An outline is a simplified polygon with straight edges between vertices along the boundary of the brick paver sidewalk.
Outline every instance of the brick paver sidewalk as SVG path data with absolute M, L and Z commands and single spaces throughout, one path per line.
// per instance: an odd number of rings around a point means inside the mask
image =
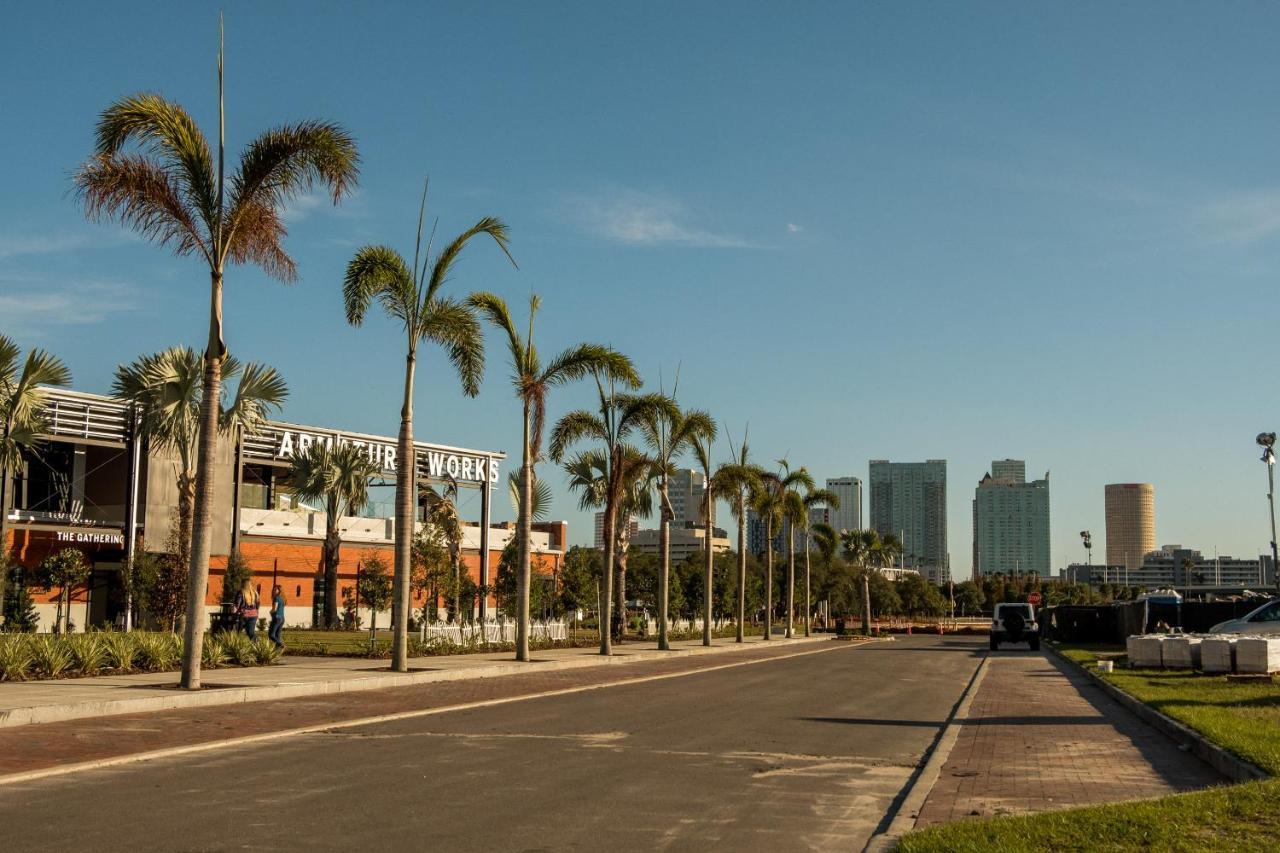
M 639 661 L 623 666 L 607 665 L 540 671 L 495 678 L 478 678 L 347 693 L 335 693 L 268 701 L 86 718 L 0 729 L 0 783 L 17 775 L 169 749 L 188 747 L 303 728 L 328 725 L 384 715 L 461 706 L 477 702 L 507 699 L 558 690 L 598 687 L 639 678 L 678 674 L 799 654 L 828 652 L 852 647 L 839 643 L 771 644 L 758 643 L 732 654 L 677 656 Z
M 993 653 L 955 744 L 917 820 L 917 828 L 967 818 L 1042 811 L 1080 805 L 1151 797 L 1223 783 L 1223 779 L 1199 759 L 1181 751 L 1175 743 L 1145 724 L 1078 673 L 1071 672 L 1042 654 Z

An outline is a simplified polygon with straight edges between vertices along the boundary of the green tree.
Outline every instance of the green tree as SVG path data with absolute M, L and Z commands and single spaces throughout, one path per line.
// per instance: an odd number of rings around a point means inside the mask
M 602 474 L 600 496 L 604 509 L 604 540 L 605 544 L 600 649 L 602 656 L 611 654 L 610 618 L 613 570 L 616 556 L 616 523 L 629 485 L 639 479 L 637 472 L 647 472 L 651 467 L 651 460 L 627 443 L 658 410 L 665 409 L 669 414 L 674 407 L 669 397 L 661 394 L 636 395 L 617 392 L 617 381 L 597 374 L 596 379 L 599 402 L 598 411 L 578 410 L 565 414 L 552 431 L 550 450 L 553 460 L 560 463 L 573 445 L 586 440 L 596 441 Z
M 448 590 L 447 605 L 453 619 L 460 624 L 462 620 L 462 583 L 463 569 L 462 564 L 463 528 L 457 508 L 457 503 L 459 488 L 457 480 L 448 475 L 439 488 L 432 485 L 425 486 L 422 497 L 425 511 L 425 522 L 433 525 L 441 534 L 448 551 L 450 575 L 446 585 Z
M 135 561 L 133 585 L 135 606 L 139 611 L 150 614 L 151 618 L 171 632 L 175 630 L 179 619 L 187 604 L 189 564 L 182 559 L 177 527 L 171 529 L 163 551 L 158 553 L 146 551 L 140 553 Z
M 49 555 L 38 566 L 38 576 L 44 589 L 51 591 L 55 588 L 59 588 L 58 609 L 56 627 L 57 633 L 66 633 L 70 628 L 70 596 L 72 589 L 84 583 L 91 576 L 92 568 L 78 549 L 66 548 Z
M 377 613 L 390 607 L 392 596 L 392 583 L 387 571 L 387 566 L 380 556 L 375 553 L 364 560 L 357 579 L 357 596 L 371 610 L 370 631 L 370 653 L 374 652 L 376 645 L 376 627 Z
M 0 615 L 3 619 L 3 630 L 7 632 L 31 633 L 37 631 L 39 624 L 39 616 L 32 597 L 25 581 L 25 570 L 19 565 L 11 565 L 0 570 L 10 575 L 9 582 L 5 588 L 2 611 Z
M 938 589 L 917 573 L 906 573 L 896 581 L 895 586 L 905 614 L 913 616 L 939 616 L 945 611 L 946 603 Z
M 811 636 L 812 603 L 811 588 L 811 567 L 810 552 L 811 534 L 810 511 L 815 508 L 822 507 L 839 510 L 840 502 L 839 496 L 830 490 L 813 487 L 806 490 L 802 498 L 804 510 L 803 516 L 805 575 L 805 601 L 804 636 Z
M 737 459 L 713 468 L 711 456 L 715 432 L 703 430 L 693 438 L 694 454 L 705 478 L 705 486 L 703 492 L 702 518 L 704 523 L 704 569 L 703 588 L 708 593 L 703 602 L 704 625 L 703 632 L 703 645 L 710 645 L 714 574 L 713 543 L 714 528 L 712 521 L 714 514 L 714 502 L 719 499 L 730 501 L 741 501 L 748 492 L 759 485 L 758 469 Z M 739 629 L 742 621 L 739 617 Z
M 10 491 L 12 474 L 22 465 L 24 455 L 38 452 L 42 442 L 41 435 L 47 428 L 44 409 L 46 396 L 42 386 L 70 384 L 71 374 L 61 360 L 43 350 L 33 348 L 23 360 L 19 346 L 10 338 L 0 334 L 0 601 L 4 596 L 6 568 L 11 551 L 8 541 L 8 519 L 13 496 Z
M 450 551 L 450 546 L 444 531 L 428 516 L 413 543 L 412 558 L 412 589 L 425 595 L 422 613 L 423 620 L 432 624 L 438 619 L 438 599 L 443 594 L 447 594 L 453 573 L 453 562 Z
M 391 318 L 402 324 L 406 339 L 406 365 L 397 454 L 395 510 L 395 539 L 392 671 L 407 672 L 407 630 L 417 478 L 415 450 L 413 442 L 413 398 L 418 344 L 424 341 L 443 347 L 467 397 L 477 396 L 484 369 L 484 339 L 475 311 L 468 303 L 445 296 L 441 291 L 467 244 L 474 238 L 488 235 L 511 262 L 506 226 L 497 218 L 485 217 L 457 236 L 433 257 L 430 238 L 424 248 L 423 229 L 427 191 L 425 185 L 418 218 L 413 264 L 409 265 L 399 253 L 385 245 L 369 245 L 359 249 L 348 265 L 344 283 L 344 301 L 347 321 L 354 326 L 362 325 L 370 303 L 376 299 Z
M 181 346 L 140 357 L 132 363 L 117 367 L 112 387 L 113 396 L 133 404 L 139 416 L 138 435 L 153 449 L 173 453 L 177 459 L 176 472 L 179 556 L 185 561 L 191 553 L 193 513 L 197 490 L 197 461 L 203 406 L 204 357 L 189 347 Z M 228 353 L 220 361 L 219 388 L 225 390 L 232 379 L 240 378 L 229 404 L 220 397 L 217 404 L 217 423 L 220 434 L 253 434 L 266 421 L 269 414 L 281 408 L 289 392 L 284 380 L 273 367 L 257 363 L 242 364 Z
M 975 581 L 969 580 L 955 585 L 954 590 L 954 600 L 962 615 L 974 614 L 979 613 L 985 601 L 982 590 Z
M 794 495 L 797 486 L 813 486 L 812 478 L 803 468 L 792 471 L 785 460 L 780 460 L 778 472 L 761 471 L 756 478 L 758 485 L 752 495 L 751 502 L 756 512 L 765 522 L 766 542 L 765 609 L 766 617 L 765 640 L 770 639 L 772 622 L 775 615 L 773 602 L 774 582 L 773 562 L 774 552 L 774 532 L 781 523 L 791 517 L 798 517 L 797 501 L 787 495 Z M 787 584 L 788 593 L 793 593 L 794 567 L 794 543 L 791 544 L 788 568 L 788 576 L 792 582 Z
M 252 579 L 253 575 L 252 569 L 244 559 L 239 549 L 235 547 L 228 556 L 227 563 L 224 573 L 220 598 L 222 604 L 233 604 L 237 595 L 245 582 Z
M 566 552 L 560 577 L 560 602 L 563 610 L 572 612 L 594 610 L 597 606 L 597 590 L 601 575 L 602 555 L 601 550 L 580 546 L 573 546 Z
M 534 513 L 534 491 L 538 483 L 536 467 L 541 455 L 541 444 L 546 412 L 546 396 L 551 388 L 595 374 L 634 388 L 641 384 L 630 359 L 608 347 L 596 344 L 581 344 L 561 352 L 544 365 L 534 343 L 534 322 L 541 303 L 537 295 L 530 295 L 527 331 L 523 333 L 516 327 L 505 300 L 491 293 L 476 293 L 468 300 L 471 306 L 484 314 L 493 325 L 506 334 L 512 373 L 511 379 L 522 408 L 522 442 L 521 471 L 517 481 L 521 491 L 517 523 L 518 558 L 517 627 L 516 660 L 529 660 L 529 588 L 531 576 L 531 525 Z
M 361 447 L 349 443 L 337 444 L 315 441 L 303 449 L 295 451 L 292 457 L 289 479 L 299 499 L 322 503 L 324 507 L 326 531 L 322 549 L 323 569 L 325 579 L 324 612 L 325 627 L 330 629 L 339 627 L 338 606 L 338 577 L 341 545 L 340 522 L 342 517 L 354 515 L 367 504 L 369 479 L 378 473 L 378 469 Z
M 287 203 L 318 183 L 327 188 L 335 204 L 353 188 L 358 172 L 358 156 L 353 139 L 338 125 L 316 120 L 272 128 L 248 144 L 231 174 L 224 174 L 225 148 L 221 47 L 218 64 L 219 135 L 216 161 L 203 133 L 184 108 L 155 94 L 137 94 L 115 102 L 102 113 L 96 129 L 96 151 L 74 178 L 89 219 L 116 219 L 144 237 L 183 256 L 196 255 L 206 264 L 210 278 L 209 328 L 205 354 L 190 561 L 181 685 L 198 690 L 206 616 L 203 598 L 208 579 L 222 362 L 226 355 L 222 305 L 224 273 L 227 264 L 256 264 L 269 276 L 288 282 L 297 278 L 295 262 L 282 247 L 286 229 L 281 213 Z
M 742 444 L 733 454 L 738 473 L 737 482 L 732 484 L 726 476 L 724 497 L 729 504 L 731 512 L 738 525 L 738 545 L 737 549 L 738 573 L 736 587 L 738 595 L 736 618 L 736 642 L 743 643 L 745 638 L 745 621 L 748 610 L 748 591 L 753 585 L 748 582 L 748 556 L 746 546 L 747 510 L 753 496 L 761 490 L 761 469 L 751 462 L 748 443 L 749 431 L 745 429 Z

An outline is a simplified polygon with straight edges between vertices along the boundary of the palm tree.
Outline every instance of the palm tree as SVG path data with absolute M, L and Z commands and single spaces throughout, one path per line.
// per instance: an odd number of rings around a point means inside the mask
M 709 414 L 699 410 L 683 412 L 676 408 L 677 417 L 670 419 L 659 413 L 643 424 L 643 433 L 654 461 L 652 476 L 655 482 L 660 505 L 660 564 L 658 582 L 658 649 L 669 650 L 668 617 L 671 523 L 674 518 L 674 511 L 670 502 L 669 479 L 675 470 L 675 461 L 699 440 L 715 438 L 716 426 Z
M 804 494 L 815 490 L 815 483 L 805 467 L 792 470 L 786 459 L 779 461 L 780 494 L 782 515 L 787 524 L 788 548 L 785 637 L 791 639 L 794 635 L 795 537 L 796 526 L 807 525 L 807 507 L 804 500 Z
M 59 358 L 41 349 L 32 349 L 22 361 L 20 347 L 10 338 L 0 334 L 0 601 L 3 601 L 10 551 L 7 538 L 9 504 L 11 500 L 10 477 L 21 466 L 24 455 L 37 451 L 43 442 L 40 437 L 47 429 L 45 413 L 46 396 L 42 386 L 70 384 L 71 373 Z
M 326 442 L 316 442 L 293 454 L 289 477 L 299 500 L 318 502 L 324 504 L 326 529 L 323 547 L 323 568 L 325 580 L 324 603 L 324 627 L 332 629 L 338 627 L 338 574 L 341 542 L 340 523 L 342 517 L 354 515 L 368 503 L 368 481 L 380 471 L 361 447 L 345 443 L 335 446 Z
M 245 147 L 234 173 L 225 175 L 225 125 L 221 44 L 218 63 L 219 133 L 216 166 L 207 139 L 184 108 L 153 93 L 136 94 L 110 105 L 102 114 L 96 129 L 96 152 L 75 175 L 75 185 L 91 220 L 114 219 L 181 256 L 197 255 L 206 263 L 210 277 L 209 333 L 204 358 L 202 421 L 200 425 L 181 687 L 199 690 L 205 614 L 204 599 L 209 567 L 218 409 L 222 363 L 226 355 L 222 305 L 224 272 L 227 264 L 255 264 L 270 276 L 288 282 L 297 278 L 296 264 L 282 246 L 286 230 L 281 214 L 286 203 L 319 183 L 326 188 L 335 204 L 355 186 L 359 159 L 354 141 L 338 124 L 311 120 L 268 130 Z
M 619 643 L 625 636 L 626 582 L 630 536 L 630 518 L 648 518 L 653 510 L 650 483 L 654 460 L 629 445 L 624 451 L 622 495 L 617 510 L 617 516 L 625 521 L 614 526 L 614 561 L 617 579 L 616 590 L 617 608 L 614 612 L 616 617 L 607 627 Z M 564 465 L 569 478 L 569 489 L 579 493 L 581 510 L 601 509 L 606 503 L 608 466 L 606 457 L 596 449 L 579 452 Z
M 744 438 L 740 449 L 734 452 L 735 463 L 742 475 L 736 489 L 725 495 L 738 525 L 738 590 L 736 642 L 741 643 L 745 641 L 745 623 L 747 570 L 746 541 L 747 511 L 751 496 L 761 489 L 761 469 L 750 462 L 748 442 L 748 435 L 744 431 Z
M 112 386 L 112 395 L 133 404 L 139 416 L 138 431 L 152 449 L 173 453 L 177 456 L 178 534 L 179 558 L 185 560 L 191 554 L 193 513 L 197 490 L 197 459 L 203 415 L 204 358 L 191 347 L 177 346 L 157 353 L 142 356 L 131 363 L 117 367 Z M 218 398 L 216 420 L 219 432 L 250 434 L 257 431 L 270 413 L 281 408 L 288 394 L 287 384 L 273 367 L 254 362 L 243 365 L 228 353 L 220 361 L 220 396 L 237 376 L 239 381 L 229 406 Z
M 424 185 L 418 220 L 414 259 L 411 267 L 397 251 L 379 244 L 362 247 L 348 264 L 343 288 L 346 317 L 351 326 L 361 326 L 371 302 L 376 298 L 390 317 L 402 323 L 407 339 L 406 368 L 398 443 L 396 480 L 392 671 L 407 671 L 407 632 L 410 598 L 411 561 L 415 519 L 417 471 L 413 440 L 413 395 L 418 343 L 426 341 L 442 345 L 461 382 L 465 395 L 477 396 L 484 366 L 483 336 L 474 310 L 468 303 L 443 296 L 441 290 L 466 245 L 475 237 L 489 236 L 511 262 L 506 226 L 497 218 L 485 217 L 450 241 L 433 259 L 430 239 L 424 248 L 422 239 L 427 189 Z
M 616 523 L 627 485 L 637 480 L 637 472 L 647 472 L 652 461 L 626 443 L 660 409 L 670 413 L 675 407 L 668 396 L 660 394 L 618 394 L 615 381 L 596 374 L 596 381 L 599 399 L 599 411 L 575 410 L 563 416 L 552 431 L 550 451 L 554 461 L 561 462 L 570 448 L 582 440 L 598 441 L 599 462 L 603 473 L 600 501 L 604 508 L 604 570 L 601 621 L 601 655 L 611 655 L 612 648 L 609 630 L 613 572 L 616 554 Z
M 881 534 L 873 529 L 863 530 L 843 531 L 841 538 L 846 558 L 860 573 L 862 582 L 862 629 L 864 634 L 870 634 L 871 607 L 869 577 L 873 569 L 880 570 L 892 566 L 895 559 L 902 550 L 901 542 L 892 534 Z
M 804 547 L 805 563 L 805 610 L 804 635 L 808 638 L 811 634 L 811 628 L 812 606 L 810 584 L 811 575 L 810 568 L 810 543 L 812 528 L 817 526 L 810 523 L 809 510 L 821 506 L 838 509 L 840 505 L 839 496 L 830 490 L 813 488 L 804 495 L 803 500 L 805 511 L 804 515 L 805 535 Z
M 529 660 L 529 587 L 531 576 L 531 527 L 535 502 L 533 491 L 537 483 L 536 465 L 540 458 L 547 392 L 550 388 L 581 379 L 594 373 L 636 388 L 640 383 L 630 359 L 608 347 L 595 344 L 581 344 L 560 353 L 544 366 L 533 341 L 534 321 L 540 305 L 540 297 L 530 295 L 528 328 L 524 335 L 516 327 L 505 301 L 492 293 L 475 293 L 468 301 L 471 306 L 486 316 L 492 324 L 507 334 L 512 371 L 512 382 L 522 405 L 522 464 L 518 483 L 521 489 L 517 526 L 519 570 L 517 581 L 517 629 L 516 660 Z
M 794 528 L 803 514 L 803 501 L 798 490 L 802 488 L 812 489 L 814 485 L 812 478 L 804 468 L 791 469 L 786 459 L 778 461 L 779 468 L 777 472 L 764 472 L 758 478 L 760 485 L 753 496 L 754 509 L 765 520 L 767 540 L 766 575 L 766 621 L 765 638 L 770 639 L 773 614 L 772 596 L 773 576 L 773 532 L 775 524 L 788 520 L 790 537 L 788 565 L 787 602 L 787 638 L 792 636 L 794 584 Z
M 703 645 L 711 645 L 711 605 L 713 590 L 713 512 L 715 499 L 744 502 L 744 495 L 759 484 L 759 474 L 756 468 L 737 459 L 721 465 L 713 471 L 710 460 L 712 443 L 715 435 L 714 431 L 708 435 L 701 435 L 694 440 L 694 452 L 706 478 L 702 511 L 705 528 L 704 615 Z M 745 607 L 745 554 L 739 553 L 739 604 L 737 642 L 743 642 L 742 618 Z M 740 552 L 743 544 L 743 533 L 740 522 L 739 539 Z M 744 441 L 742 460 L 746 458 Z

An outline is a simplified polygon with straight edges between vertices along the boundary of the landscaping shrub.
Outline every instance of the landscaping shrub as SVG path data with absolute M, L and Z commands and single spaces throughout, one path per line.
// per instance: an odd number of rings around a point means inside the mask
M 64 636 L 58 635 L 39 635 L 32 639 L 32 651 L 34 659 L 34 672 L 44 677 L 52 678 L 60 675 L 72 665 L 72 659 Z
M 220 632 L 206 636 L 202 646 L 202 666 L 210 668 L 221 666 L 228 661 L 227 646 L 225 640 L 226 632 Z
M 221 634 L 226 657 L 231 663 L 241 666 L 250 666 L 257 663 L 253 642 L 244 634 L 238 630 Z
M 91 632 L 83 634 L 72 635 L 65 638 L 66 647 L 71 660 L 70 669 L 79 675 L 90 675 L 98 672 L 106 666 L 107 655 L 103 635 L 97 632 Z
M 282 656 L 282 651 L 275 644 L 265 637 L 259 637 L 254 641 L 253 646 L 255 661 L 258 665 L 272 665 L 278 662 Z
M 177 634 L 166 633 L 142 633 L 133 635 L 137 638 L 136 660 L 139 668 L 146 671 L 160 671 L 173 669 L 181 659 L 181 639 Z
M 131 672 L 134 668 L 138 633 L 129 633 L 104 632 L 102 635 L 104 660 L 105 666 L 118 674 Z
M 31 672 L 34 662 L 34 656 L 31 639 L 27 634 L 0 634 L 0 681 L 17 681 L 24 680 Z

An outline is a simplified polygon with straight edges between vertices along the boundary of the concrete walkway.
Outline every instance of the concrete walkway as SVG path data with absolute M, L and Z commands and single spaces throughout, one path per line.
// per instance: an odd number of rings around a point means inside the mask
M 1152 797 L 1224 783 L 1224 779 L 1197 758 L 1180 750 L 1174 742 L 1145 724 L 1085 678 L 1042 654 L 1014 651 L 993 653 L 966 717 L 959 719 L 959 735 L 915 823 L 916 828 L 963 819 L 1044 811 L 1075 806 Z
M 240 703 L 521 674 L 606 665 L 617 665 L 671 657 L 727 653 L 766 646 L 761 637 L 749 637 L 744 644 L 717 638 L 709 648 L 696 641 L 672 642 L 672 651 L 658 652 L 655 642 L 631 642 L 615 646 L 613 657 L 601 657 L 595 647 L 550 649 L 534 652 L 532 662 L 516 663 L 511 652 L 417 658 L 410 660 L 410 673 L 391 673 L 387 661 L 352 658 L 286 657 L 280 665 L 268 667 L 229 667 L 204 671 L 202 691 L 190 692 L 177 689 L 177 672 L 151 673 L 71 679 L 0 683 L 0 728 L 92 717 Z M 830 634 L 790 640 L 775 636 L 768 645 L 788 645 L 831 641 Z

